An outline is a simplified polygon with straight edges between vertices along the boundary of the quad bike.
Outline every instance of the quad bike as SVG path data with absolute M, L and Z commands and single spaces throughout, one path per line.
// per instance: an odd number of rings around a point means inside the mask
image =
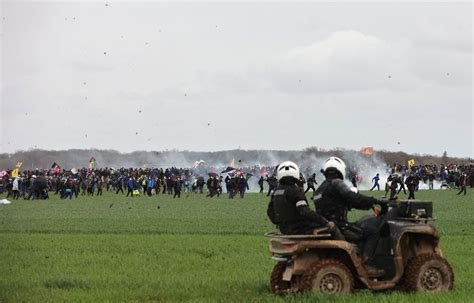
M 331 240 L 331 236 L 325 228 L 317 230 L 313 235 L 284 235 L 276 233 L 268 233 L 264 235 L 271 238 L 269 247 L 273 259 L 277 261 L 271 275 L 271 288 L 273 293 L 282 294 L 304 291 L 311 291 L 317 293 L 349 293 L 356 289 L 385 290 L 383 289 L 401 288 L 411 292 L 418 291 L 432 293 L 453 289 L 454 274 L 448 261 L 443 257 L 439 244 L 440 239 L 437 231 L 434 226 L 427 222 L 434 220 L 432 216 L 432 202 L 411 200 L 410 201 L 391 201 L 387 212 L 376 217 L 368 216 L 359 219 L 368 224 L 380 224 L 380 235 L 374 259 L 374 264 L 378 271 L 375 275 L 369 271 L 358 252 L 361 243 L 353 240 L 349 242 L 344 240 Z

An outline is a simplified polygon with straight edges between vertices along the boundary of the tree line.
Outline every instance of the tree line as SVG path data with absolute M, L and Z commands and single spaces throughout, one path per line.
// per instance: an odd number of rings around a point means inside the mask
M 124 153 L 114 150 L 85 149 L 53 150 L 44 150 L 36 149 L 11 153 L 0 153 L 0 169 L 13 169 L 18 161 L 24 162 L 21 170 L 39 168 L 46 169 L 51 167 L 52 163 L 57 163 L 62 167 L 68 169 L 75 167 L 88 167 L 91 156 L 95 158 L 98 167 L 190 167 L 197 161 L 202 160 L 210 165 L 227 166 L 233 164 L 237 167 L 250 166 L 257 164 L 264 165 L 275 165 L 286 159 L 297 161 L 314 157 L 323 159 L 335 155 L 344 159 L 356 157 L 365 158 L 372 162 L 375 158 L 388 164 L 405 164 L 409 160 L 414 159 L 417 164 L 469 164 L 473 159 L 449 157 L 446 152 L 442 156 L 430 155 L 410 154 L 400 151 L 396 152 L 386 151 L 375 151 L 373 155 L 363 155 L 358 151 L 339 148 L 333 149 L 323 149 L 315 147 L 310 147 L 303 150 L 244 150 L 240 149 L 211 152 L 181 151 L 176 150 L 166 151 L 136 151 L 128 153 Z

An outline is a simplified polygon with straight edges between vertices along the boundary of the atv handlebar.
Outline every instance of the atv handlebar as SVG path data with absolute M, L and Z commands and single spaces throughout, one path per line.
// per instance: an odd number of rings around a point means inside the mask
M 389 204 L 387 200 L 377 200 L 377 203 L 374 203 L 380 206 L 380 211 L 378 208 L 374 207 L 373 208 L 374 212 L 376 216 L 383 215 L 387 214 L 389 208 Z

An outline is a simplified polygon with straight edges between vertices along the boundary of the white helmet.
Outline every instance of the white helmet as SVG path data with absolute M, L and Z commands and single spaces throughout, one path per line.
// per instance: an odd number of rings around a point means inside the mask
M 292 177 L 298 180 L 300 176 L 300 172 L 298 167 L 294 162 L 290 161 L 285 161 L 280 164 L 277 168 L 277 180 L 280 180 L 285 177 Z
M 336 169 L 339 173 L 341 173 L 343 180 L 345 177 L 346 166 L 344 162 L 344 161 L 337 157 L 330 157 L 325 161 L 323 169 L 325 173 L 328 170 L 326 169 L 332 168 Z

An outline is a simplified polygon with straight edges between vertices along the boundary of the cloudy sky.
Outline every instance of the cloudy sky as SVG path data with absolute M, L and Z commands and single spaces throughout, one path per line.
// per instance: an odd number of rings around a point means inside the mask
M 272 149 L 300 149 L 310 146 L 355 148 L 370 146 L 379 149 L 441 155 L 445 149 L 451 156 L 474 157 L 472 75 L 473 40 L 472 23 L 473 8 L 471 2 L 376 3 L 372 2 L 278 2 L 173 3 L 169 2 L 33 2 L 1 1 L 1 64 L 0 153 L 32 148 L 53 149 L 86 148 L 115 149 L 120 151 L 177 149 L 181 150 Z

